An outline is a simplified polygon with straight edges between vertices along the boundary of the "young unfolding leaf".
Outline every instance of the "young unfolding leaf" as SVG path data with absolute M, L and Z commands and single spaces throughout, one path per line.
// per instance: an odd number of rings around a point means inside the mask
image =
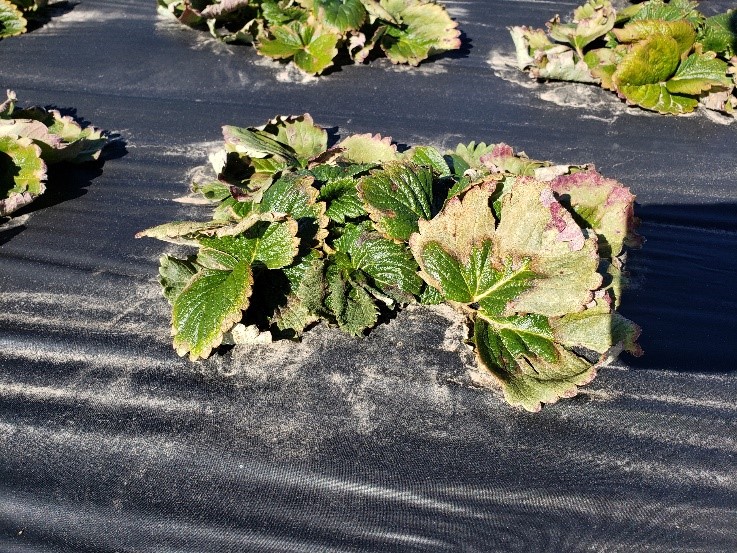
M 561 23 L 557 15 L 548 25 L 549 33 L 556 41 L 567 42 L 578 52 L 579 56 L 583 59 L 583 48 L 598 38 L 602 37 L 614 27 L 617 14 L 608 0 L 589 0 L 587 3 L 576 9 L 571 23 Z

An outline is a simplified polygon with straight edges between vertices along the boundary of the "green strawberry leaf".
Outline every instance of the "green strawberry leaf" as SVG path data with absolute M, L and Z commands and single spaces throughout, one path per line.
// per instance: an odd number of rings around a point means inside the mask
M 323 241 L 327 236 L 328 217 L 326 215 L 326 206 L 324 202 L 318 201 L 319 191 L 313 186 L 314 176 L 297 176 L 289 174 L 283 176 L 264 192 L 259 208 L 262 214 L 281 213 L 289 215 L 297 221 L 299 226 L 298 235 L 303 246 L 307 248 L 321 245 Z
M 290 292 L 284 305 L 277 308 L 272 320 L 281 331 L 291 331 L 296 335 L 301 334 L 307 326 L 315 322 L 324 314 L 323 303 L 326 294 L 325 269 L 323 260 L 318 258 L 314 254 L 305 257 L 297 264 L 284 269 L 285 274 L 290 284 Z
M 208 357 L 213 348 L 217 347 L 222 343 L 223 335 L 239 322 L 242 316 L 242 311 L 247 308 L 252 289 L 253 279 L 250 265 L 245 260 L 237 263 L 229 270 L 204 269 L 199 272 L 178 295 L 174 301 L 173 312 L 172 332 L 174 336 L 174 348 L 180 356 L 189 353 L 192 360 Z
M 195 255 L 183 260 L 168 255 L 164 255 L 160 258 L 159 277 L 159 281 L 163 289 L 163 293 L 166 299 L 173 305 L 176 299 L 199 269 L 195 261 Z
M 715 52 L 693 53 L 681 63 L 673 77 L 666 82 L 666 87 L 669 93 L 676 94 L 699 95 L 710 90 L 714 87 L 725 89 L 731 88 L 732 84 L 730 80 L 726 75 L 727 69 L 727 62 L 717 59 Z
M 8 0 L 0 0 L 0 38 L 4 38 L 16 36 L 25 33 L 27 29 L 27 22 L 22 13 L 13 3 Z
M 674 51 L 681 59 L 691 50 L 696 38 L 694 27 L 686 21 L 642 20 L 629 22 L 623 29 L 614 29 L 612 33 L 620 43 L 636 43 L 649 40 L 658 37 L 662 39 L 667 38 L 675 41 L 675 46 L 669 41 L 659 41 L 657 45 L 645 50 L 650 54 L 652 60 L 657 61 L 659 55 L 657 50 L 669 50 L 668 61 L 673 57 Z M 653 73 L 661 73 L 662 67 L 653 68 Z M 638 52 L 634 57 L 643 57 L 644 53 Z M 673 62 L 667 61 L 667 65 Z
M 355 179 L 349 177 L 343 178 L 333 179 L 326 183 L 320 190 L 319 199 L 327 204 L 326 214 L 331 220 L 341 224 L 345 223 L 346 219 L 353 219 L 362 217 L 367 214 L 359 197 Z
M 0 137 L 0 216 L 5 216 L 29 203 L 36 197 L 45 191 L 46 165 L 41 157 L 41 149 L 28 138 L 10 135 Z
M 710 51 L 723 55 L 728 58 L 737 55 L 737 10 L 729 10 L 725 13 L 721 14 L 706 19 L 703 26 L 699 32 L 697 40 L 703 47 L 704 51 Z
M 431 218 L 433 214 L 433 175 L 430 169 L 405 162 L 391 162 L 385 164 L 383 169 L 372 171 L 370 175 L 361 178 L 358 184 L 359 195 L 364 203 L 364 207 L 380 232 L 393 239 L 405 241 L 418 229 L 418 220 Z
M 285 25 L 270 27 L 269 32 L 273 39 L 265 38 L 260 40 L 258 50 L 260 54 L 276 59 L 288 59 L 292 58 L 296 66 L 306 73 L 315 75 L 320 73 L 333 64 L 333 60 L 338 53 L 337 46 L 340 36 L 324 29 L 314 22 L 309 21 L 305 22 L 295 21 Z
M 684 20 L 694 27 L 699 26 L 703 20 L 703 17 L 697 10 L 698 3 L 690 0 L 669 0 L 667 3 L 662 0 L 650 0 L 643 3 L 640 9 L 633 14 L 629 21 L 653 20 L 674 21 Z
M 240 235 L 219 237 L 199 236 L 197 240 L 201 247 L 195 262 L 202 267 L 174 299 L 173 306 L 172 332 L 176 351 L 181 355 L 189 353 L 192 359 L 206 358 L 214 347 L 221 345 L 223 337 L 242 317 L 242 311 L 247 308 L 252 289 L 254 268 L 277 269 L 290 265 L 297 254 L 297 222 L 290 219 L 282 222 L 259 221 Z
M 359 225 L 347 224 L 340 238 L 336 240 L 334 246 L 342 261 L 342 266 L 351 279 L 358 282 L 365 280 L 372 289 L 377 290 L 392 300 L 402 303 L 409 303 L 414 296 L 419 294 L 422 286 L 422 280 L 417 273 L 417 265 L 406 246 L 384 238 L 372 230 L 372 226 L 368 221 Z M 379 298 L 386 302 L 386 298 Z M 355 273 L 363 273 L 359 276 Z
M 324 303 L 334 317 L 338 325 L 343 331 L 356 336 L 361 335 L 366 330 L 374 326 L 378 320 L 378 310 L 373 298 L 363 287 L 356 285 L 345 278 L 343 271 L 336 265 L 330 264 L 327 269 L 325 274 L 327 286 L 327 295 Z
M 440 5 L 422 0 L 380 0 L 380 5 L 401 25 L 387 24 L 386 31 L 381 40 L 381 46 L 390 60 L 394 63 L 406 63 L 415 66 L 425 59 L 432 55 L 446 51 L 461 48 L 460 32 L 457 28 L 457 23 L 452 20 L 445 9 Z
M 348 31 L 358 29 L 362 26 L 367 14 L 366 10 L 360 0 L 314 0 L 314 7 L 320 20 L 324 21 L 329 26 L 335 28 L 340 34 L 344 34 Z
M 435 175 L 439 177 L 446 177 L 451 175 L 451 171 L 444 157 L 436 148 L 429 146 L 419 146 L 411 149 L 404 154 L 405 159 L 416 165 L 428 167 L 432 170 Z
M 542 403 L 555 403 L 559 398 L 575 396 L 578 387 L 591 381 L 596 376 L 596 367 L 591 362 L 556 343 L 548 322 L 544 317 L 533 315 L 501 319 L 480 317 L 475 320 L 473 338 L 479 363 L 493 375 L 502 387 L 507 402 L 533 412 L 540 410 Z

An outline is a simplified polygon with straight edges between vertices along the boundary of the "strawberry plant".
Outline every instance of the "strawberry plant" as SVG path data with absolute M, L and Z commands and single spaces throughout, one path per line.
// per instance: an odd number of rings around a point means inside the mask
M 578 387 L 593 379 L 598 368 L 624 350 L 639 355 L 638 327 L 615 311 L 621 299 L 624 252 L 640 241 L 633 228 L 633 195 L 617 181 L 603 177 L 591 166 L 559 165 L 533 160 L 504 144 L 469 143 L 444 154 L 430 146 L 417 146 L 401 154 L 389 138 L 367 134 L 350 136 L 329 148 L 327 132 L 306 116 L 279 117 L 257 128 L 224 127 L 225 148 L 210 157 L 217 178 L 194 184 L 194 190 L 212 202 L 214 215 L 207 221 L 172 221 L 137 234 L 191 247 L 196 252 L 185 257 L 162 256 L 159 279 L 172 308 L 172 336 L 177 353 L 196 359 L 207 357 L 242 320 L 280 336 L 296 337 L 321 320 L 359 337 L 378 324 L 383 315 L 414 302 L 434 305 L 445 301 L 465 317 L 480 369 L 495 377 L 509 403 L 530 410 L 575 394 Z
M 510 31 L 515 44 L 519 69 L 528 71 L 534 79 L 573 81 L 597 84 L 616 93 L 629 104 L 664 114 L 685 114 L 693 111 L 700 105 L 735 116 L 737 105 L 737 12 L 733 10 L 707 18 L 697 10 L 698 4 L 689 0 L 652 0 L 617 11 L 608 0 L 590 0 L 574 11 L 571 21 L 562 22 L 557 14 L 547 25 L 547 30 L 513 26 Z
M 0 38 L 4 38 L 16 36 L 25 33 L 28 29 L 29 20 L 33 18 L 40 11 L 47 7 L 48 0 L 0 0 Z
M 458 27 L 442 6 L 429 0 L 158 0 L 159 10 L 186 25 L 197 28 L 207 28 L 214 37 L 229 43 L 254 44 L 259 54 L 278 60 L 292 60 L 299 69 L 308 74 L 317 75 L 332 65 L 341 52 L 357 63 L 362 63 L 374 52 L 381 50 L 394 63 L 416 65 L 433 54 L 460 48 Z
M 71 117 L 62 115 L 59 111 L 35 107 L 20 109 L 16 108 L 16 94 L 9 90 L 7 100 L 0 105 L 0 216 L 5 216 L 31 202 L 46 190 L 47 165 L 62 162 L 81 163 L 97 159 L 108 140 L 100 131 L 90 126 L 83 127 Z

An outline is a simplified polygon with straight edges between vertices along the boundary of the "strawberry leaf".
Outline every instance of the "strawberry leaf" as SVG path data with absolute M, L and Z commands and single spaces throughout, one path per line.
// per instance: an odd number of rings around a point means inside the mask
M 260 54 L 276 59 L 292 59 L 297 67 L 307 73 L 315 75 L 320 73 L 333 64 L 333 58 L 338 54 L 337 45 L 340 36 L 334 33 L 323 29 L 313 22 L 305 22 L 295 21 L 285 25 L 272 27 L 268 30 L 272 38 L 264 38 L 259 42 L 258 49 Z
M 25 33 L 27 28 L 27 22 L 22 13 L 10 0 L 0 0 L 0 38 L 4 38 L 16 36 Z
M 394 162 L 385 164 L 383 169 L 374 171 L 368 176 L 361 178 L 358 185 L 359 195 L 364 203 L 364 207 L 380 231 L 391 239 L 408 240 L 411 234 L 417 230 L 418 220 L 431 218 L 433 214 L 433 175 L 430 169 L 409 163 Z
M 444 8 L 435 3 L 421 0 L 380 0 L 380 5 L 401 25 L 387 24 L 386 31 L 381 40 L 381 47 L 393 63 L 406 63 L 415 66 L 431 55 L 460 48 L 460 32 L 457 28 L 457 23 L 452 20 Z
M 45 191 L 46 165 L 41 157 L 41 149 L 28 138 L 9 135 L 0 137 L 0 216 L 5 216 L 29 203 L 36 197 Z

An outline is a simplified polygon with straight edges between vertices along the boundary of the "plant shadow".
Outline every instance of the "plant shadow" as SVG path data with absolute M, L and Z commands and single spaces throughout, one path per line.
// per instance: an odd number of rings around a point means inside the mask
M 78 4 L 78 2 L 62 1 L 49 4 L 46 8 L 28 15 L 26 17 L 28 21 L 27 32 L 32 32 L 37 30 L 49 23 L 53 19 L 64 15 L 72 11 Z

